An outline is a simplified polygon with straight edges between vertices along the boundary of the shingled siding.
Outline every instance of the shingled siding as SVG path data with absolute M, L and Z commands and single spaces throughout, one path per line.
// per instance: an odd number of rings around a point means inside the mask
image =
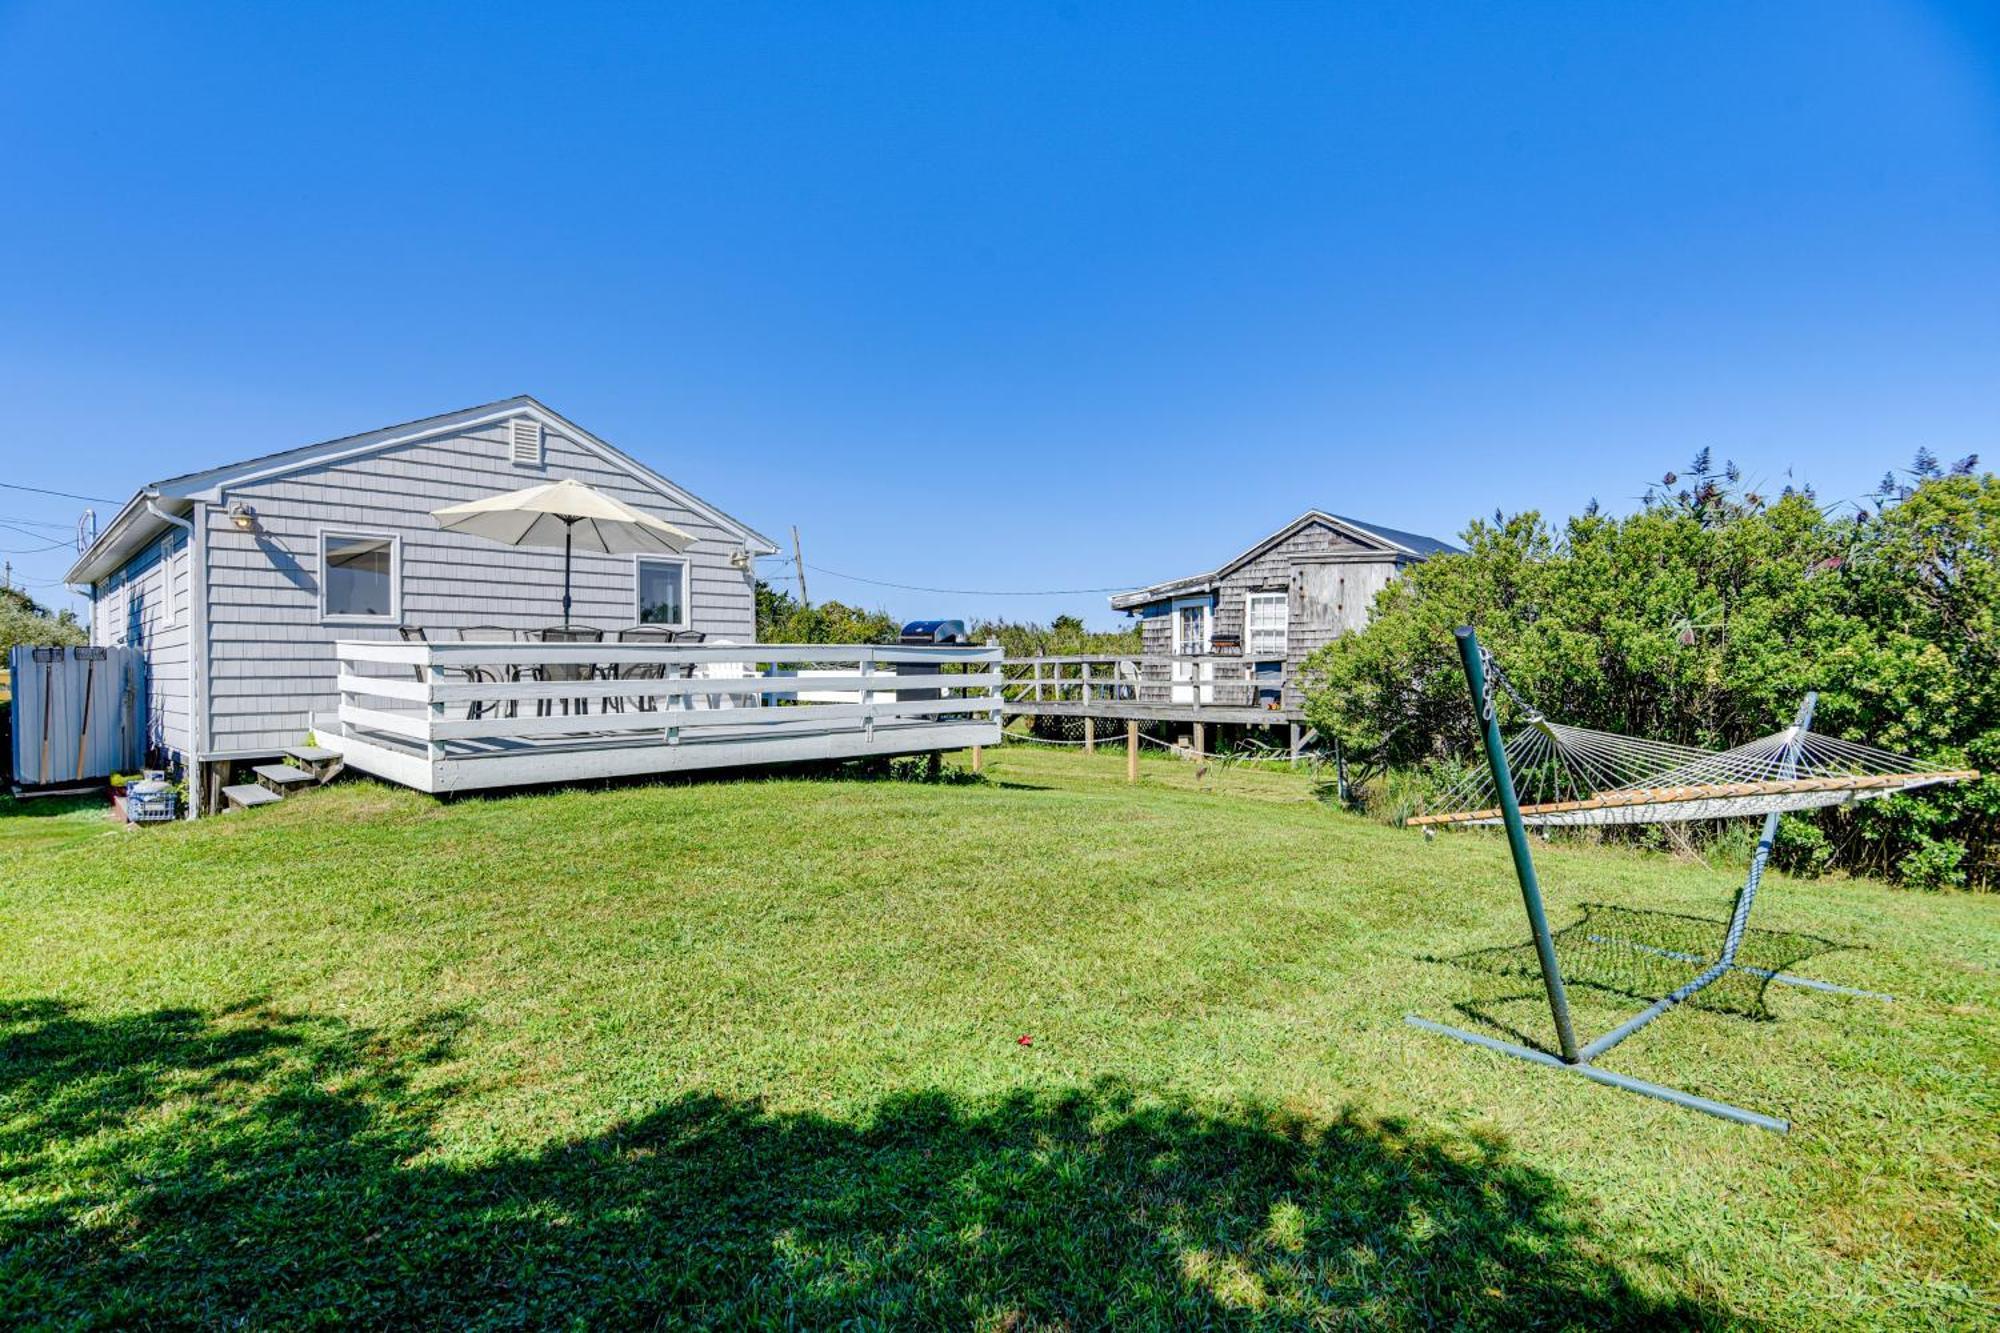
M 528 630 L 561 622 L 562 551 L 518 549 L 439 530 L 429 510 L 568 476 L 675 524 L 698 539 L 687 553 L 689 624 L 714 640 L 755 641 L 753 575 L 728 563 L 741 540 L 551 430 L 542 467 L 510 463 L 505 423 L 453 434 L 228 489 L 222 504 L 208 507 L 208 627 L 210 731 L 205 753 L 217 756 L 274 753 L 303 736 L 310 714 L 338 708 L 332 643 L 337 639 L 398 638 L 395 625 L 322 625 L 319 612 L 320 532 L 327 529 L 399 537 L 402 622 L 448 639 L 457 628 L 486 624 Z M 613 631 L 635 620 L 635 567 L 632 557 L 578 553 L 574 558 L 572 621 Z M 254 531 L 239 531 L 225 513 L 230 501 L 243 501 L 257 514 Z
M 1280 590 L 1288 595 L 1288 641 L 1285 659 L 1287 686 L 1283 702 L 1286 709 L 1300 709 L 1305 701 L 1296 684 L 1300 667 L 1313 651 L 1342 634 L 1366 626 L 1376 595 L 1398 576 L 1409 560 L 1381 547 L 1362 544 L 1324 523 L 1314 522 L 1237 568 L 1228 570 L 1212 594 L 1214 635 L 1237 635 L 1247 643 L 1245 616 L 1249 593 Z M 1173 652 L 1171 597 L 1140 608 L 1143 650 L 1149 657 Z
M 190 561 L 187 554 L 187 534 L 176 528 L 155 540 L 116 573 L 95 585 L 90 640 L 96 646 L 127 646 L 141 650 L 146 661 L 148 752 L 186 753 L 188 745 L 188 651 L 191 605 L 189 594 Z

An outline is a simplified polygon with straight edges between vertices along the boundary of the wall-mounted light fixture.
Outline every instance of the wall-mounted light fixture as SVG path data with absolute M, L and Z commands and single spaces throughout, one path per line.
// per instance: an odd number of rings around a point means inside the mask
M 746 548 L 738 547 L 731 551 L 729 555 L 729 563 L 738 570 L 746 570 L 751 567 L 752 559 L 750 554 Z
M 232 524 L 240 531 L 252 531 L 256 525 L 256 512 L 252 507 L 241 501 L 232 501 L 228 507 L 227 514 Z

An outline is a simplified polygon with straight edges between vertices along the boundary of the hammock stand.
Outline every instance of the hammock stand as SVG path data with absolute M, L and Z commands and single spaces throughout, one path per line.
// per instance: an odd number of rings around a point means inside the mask
M 1808 693 L 1791 728 L 1733 751 L 1711 752 L 1551 724 L 1515 694 L 1467 626 L 1455 632 L 1473 707 L 1479 719 L 1491 795 L 1487 801 L 1478 773 L 1470 774 L 1454 791 L 1466 807 L 1419 815 L 1404 822 L 1430 833 L 1435 826 L 1501 824 L 1506 833 L 1561 1054 L 1554 1054 L 1409 1014 L 1410 1026 L 1745 1125 L 1785 1134 L 1791 1126 L 1786 1120 L 1600 1068 L 1594 1061 L 1668 1011 L 1737 969 L 1775 983 L 1888 1001 L 1889 996 L 1740 964 L 1736 960 L 1783 812 L 1865 800 L 1937 783 L 1974 780 L 1978 771 L 1945 769 L 1809 732 L 1817 695 Z M 1576 1036 L 1525 827 L 1675 822 L 1756 814 L 1766 818 L 1716 959 L 1632 943 L 1631 948 L 1705 967 L 1698 975 L 1619 1026 L 1586 1043 Z M 1512 772 L 1516 762 L 1568 785 L 1573 796 L 1521 805 Z M 1493 692 L 1496 678 L 1527 715 L 1527 724 L 1511 743 L 1502 739 Z

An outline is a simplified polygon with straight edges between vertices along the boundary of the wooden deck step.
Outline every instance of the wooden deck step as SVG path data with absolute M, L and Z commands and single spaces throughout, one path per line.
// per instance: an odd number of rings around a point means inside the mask
M 231 810 L 247 809 L 283 800 L 282 796 L 258 783 L 225 786 L 221 792 Z
M 339 773 L 343 765 L 340 754 L 329 747 L 298 745 L 285 748 L 285 754 L 288 762 L 293 766 L 307 771 L 321 784 L 328 782 Z
M 262 785 L 277 794 L 282 795 L 296 786 L 315 782 L 315 774 L 305 769 L 285 764 L 256 765 L 252 770 Z

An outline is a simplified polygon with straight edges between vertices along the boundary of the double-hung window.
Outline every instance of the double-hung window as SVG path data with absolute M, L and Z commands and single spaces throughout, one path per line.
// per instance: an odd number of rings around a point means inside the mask
M 1288 595 L 1283 592 L 1255 592 L 1248 594 L 1246 608 L 1246 653 L 1253 656 L 1284 656 L 1288 645 Z

